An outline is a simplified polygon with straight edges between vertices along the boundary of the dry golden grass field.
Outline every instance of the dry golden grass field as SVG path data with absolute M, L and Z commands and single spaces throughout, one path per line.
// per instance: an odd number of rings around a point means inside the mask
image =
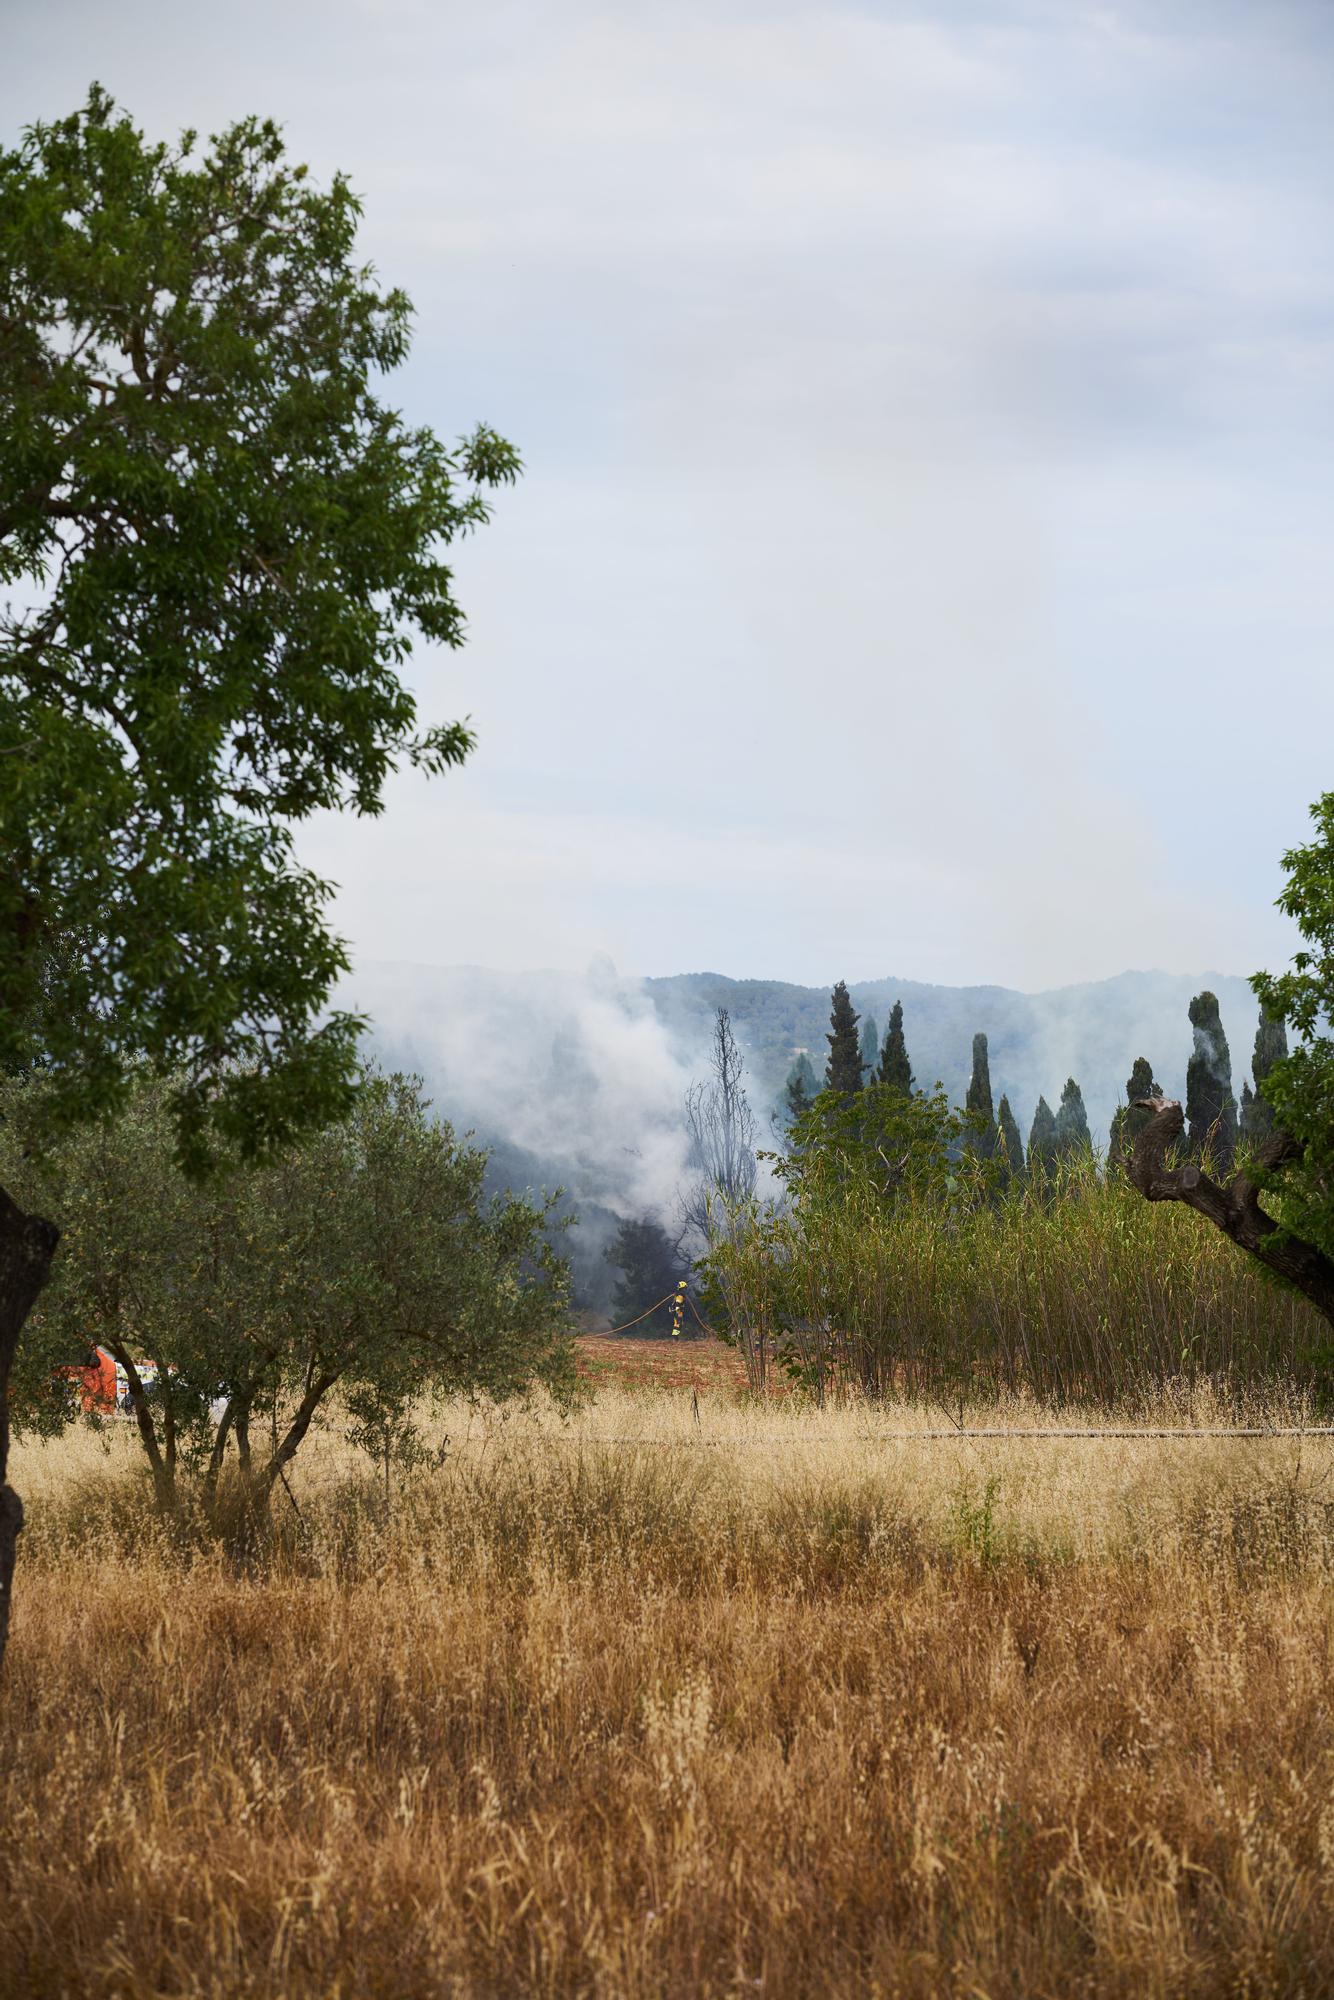
M 691 1388 L 605 1386 L 578 1416 L 450 1410 L 448 1456 L 390 1490 L 331 1433 L 315 1442 L 278 1506 L 278 1545 L 244 1562 L 199 1537 L 157 1529 L 127 1435 L 20 1448 L 15 1478 L 29 1505 L 0 1718 L 0 1993 L 18 1995 L 788 1996 L 1324 1996 L 1334 1993 L 1334 1722 L 1330 1712 L 1334 1440 L 902 1440 L 884 1431 L 940 1427 L 940 1410 L 748 1404 L 716 1381 L 692 1408 Z M 1126 1417 L 1208 1424 L 1221 1413 L 1184 1402 Z M 972 1421 L 1053 1424 L 1052 1416 L 1015 1406 L 969 1412 Z

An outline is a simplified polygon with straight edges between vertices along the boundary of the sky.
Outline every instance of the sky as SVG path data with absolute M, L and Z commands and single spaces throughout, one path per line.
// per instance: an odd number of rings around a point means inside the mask
M 629 974 L 701 970 L 819 984 L 884 976 L 1041 989 L 1143 967 L 1241 972 L 1282 963 L 1296 940 L 1273 904 L 1311 801 L 1334 782 L 1334 564 L 1329 560 L 1334 399 L 1334 12 L 1327 4 L 969 0 L 928 5 L 532 4 L 532 0 L 231 0 L 231 4 L 1 0 L 0 138 L 76 107 L 94 77 L 155 137 L 271 113 L 318 177 L 344 169 L 364 199 L 363 253 L 417 308 L 414 353 L 385 396 L 448 438 L 485 419 L 517 444 L 526 474 L 454 563 L 470 641 L 460 654 L 419 649 L 410 670 L 425 720 L 471 716 L 479 747 L 462 773 L 395 778 L 378 821 L 327 818 L 301 829 L 302 858 L 339 885 L 334 916 L 359 959 L 577 969 L 602 952 Z

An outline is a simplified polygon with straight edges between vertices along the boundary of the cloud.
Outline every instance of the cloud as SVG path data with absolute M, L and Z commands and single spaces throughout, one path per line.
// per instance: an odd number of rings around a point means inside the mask
M 416 663 L 428 715 L 474 714 L 481 740 L 473 767 L 433 788 L 396 781 L 382 823 L 310 827 L 302 852 L 342 884 L 339 918 L 363 954 L 480 961 L 578 966 L 598 947 L 643 972 L 701 965 L 815 981 L 882 970 L 1040 986 L 1147 963 L 1249 968 L 1285 956 L 1292 935 L 1272 913 L 1279 861 L 1330 775 L 1334 587 L 1324 555 L 1334 386 L 1334 255 L 1326 220 L 1334 34 L 1327 8 L 1289 4 L 1072 4 L 595 6 L 237 3 L 224 17 L 133 0 L 120 9 L 15 10 L 0 118 L 66 110 L 96 73 L 156 132 L 272 109 L 320 175 L 345 166 L 366 199 L 365 250 L 418 304 L 417 350 L 392 394 L 447 435 L 483 417 L 517 438 L 529 471 L 456 565 L 472 641 L 461 657 Z

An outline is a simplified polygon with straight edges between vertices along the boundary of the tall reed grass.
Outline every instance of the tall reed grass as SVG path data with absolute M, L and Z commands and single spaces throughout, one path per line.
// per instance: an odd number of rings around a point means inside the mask
M 1110 1402 L 1154 1393 L 1170 1380 L 1211 1381 L 1235 1391 L 1250 1385 L 1319 1384 L 1329 1371 L 1331 1330 L 1304 1300 L 1279 1288 L 1218 1232 L 1176 1204 L 1149 1204 L 1117 1173 L 1104 1177 L 1088 1155 L 1063 1162 L 1054 1180 L 951 1205 L 934 1190 L 907 1189 L 893 1205 L 856 1177 L 776 1214 L 753 1211 L 734 1217 L 711 1259 L 717 1294 L 756 1388 L 783 1366 L 819 1390 L 840 1382 L 869 1393 L 948 1394 L 1022 1390 L 1049 1400 Z

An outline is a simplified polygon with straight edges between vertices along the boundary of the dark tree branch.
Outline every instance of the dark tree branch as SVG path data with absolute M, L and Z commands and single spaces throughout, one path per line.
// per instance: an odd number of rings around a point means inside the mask
M 1179 1101 L 1156 1097 L 1135 1100 L 1136 1107 L 1150 1110 L 1154 1114 L 1137 1139 L 1129 1168 L 1131 1182 L 1147 1200 L 1177 1200 L 1196 1210 L 1246 1252 L 1309 1299 L 1326 1320 L 1334 1326 L 1334 1264 L 1314 1246 L 1286 1232 L 1260 1205 L 1260 1190 L 1246 1173 L 1238 1171 L 1226 1185 L 1216 1182 L 1193 1161 L 1169 1167 L 1166 1155 L 1182 1135 L 1185 1120 Z M 1301 1145 L 1281 1130 L 1267 1139 L 1254 1156 L 1257 1167 L 1271 1173 L 1301 1157 Z

